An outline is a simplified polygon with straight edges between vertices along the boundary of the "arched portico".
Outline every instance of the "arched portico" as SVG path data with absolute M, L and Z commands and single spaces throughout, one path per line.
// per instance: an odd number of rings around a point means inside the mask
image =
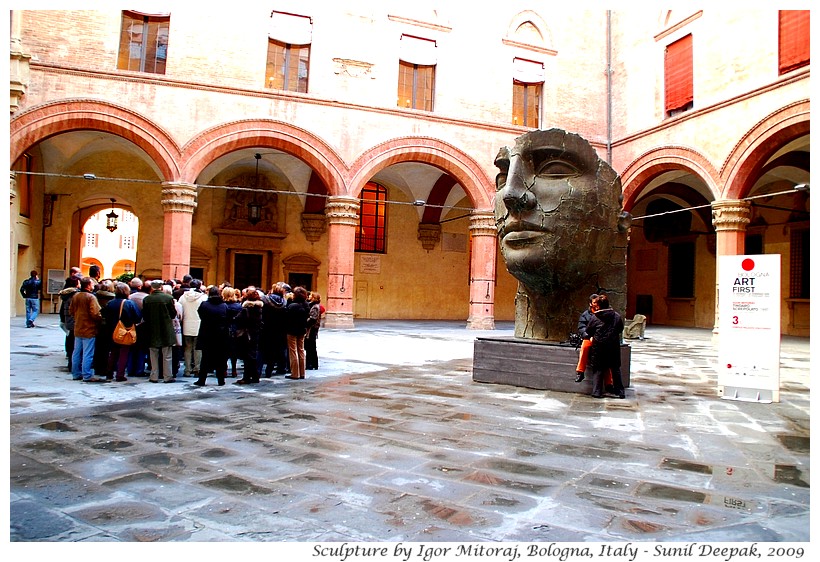
M 727 199 L 738 199 L 748 196 L 759 176 L 761 171 L 773 154 L 796 139 L 810 135 L 810 101 L 806 100 L 789 105 L 771 114 L 751 128 L 737 144 L 732 152 L 727 158 L 721 170 L 723 197 Z
M 441 204 L 442 192 L 436 190 L 436 186 L 456 184 L 463 190 L 473 210 L 469 218 L 469 303 L 468 328 L 486 329 L 494 326 L 494 309 L 496 249 L 496 238 L 492 210 L 494 192 L 492 181 L 482 167 L 470 157 L 455 147 L 439 140 L 425 137 L 401 137 L 384 142 L 363 153 L 351 166 L 347 197 L 355 201 L 364 185 L 374 177 L 393 166 L 407 163 L 422 164 L 438 169 L 448 177 L 435 182 L 425 201 L 415 201 L 415 205 Z M 353 283 L 356 221 L 341 220 L 330 223 L 331 251 L 338 253 L 335 260 L 331 260 L 336 266 L 330 273 L 328 303 L 349 298 L 340 292 L 344 281 L 349 288 Z M 435 215 L 424 211 L 418 220 Z
M 111 103 L 91 100 L 62 100 L 41 105 L 19 113 L 15 114 L 10 123 L 10 142 L 11 162 L 15 161 L 30 147 L 54 135 L 79 130 L 94 130 L 110 133 L 131 142 L 147 154 L 161 179 L 167 181 L 174 181 L 178 176 L 179 147 L 171 136 L 149 120 L 130 110 Z
M 688 326 L 711 326 L 714 312 L 712 280 L 715 272 L 714 243 L 715 236 L 711 218 L 711 204 L 716 198 L 716 170 L 704 156 L 690 148 L 668 146 L 644 154 L 630 165 L 621 177 L 624 183 L 624 208 L 634 216 L 629 246 L 627 315 L 644 314 L 652 323 Z

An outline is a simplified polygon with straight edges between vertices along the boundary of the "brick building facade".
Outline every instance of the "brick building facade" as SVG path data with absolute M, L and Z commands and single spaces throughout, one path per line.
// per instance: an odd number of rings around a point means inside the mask
M 514 1 L 483 10 L 464 11 L 423 1 L 410 7 L 384 3 L 283 2 L 215 14 L 197 7 L 174 7 L 169 14 L 113 10 L 11 12 L 11 226 L 12 312 L 22 310 L 15 291 L 30 269 L 66 271 L 80 262 L 85 221 L 112 203 L 139 218 L 135 272 L 147 278 L 179 278 L 190 271 L 208 283 L 269 286 L 279 280 L 306 285 L 322 293 L 330 326 L 351 327 L 357 318 L 463 319 L 473 328 L 492 328 L 495 321 L 513 319 L 516 284 L 499 257 L 493 214 L 497 150 L 530 129 L 557 127 L 583 135 L 622 177 L 625 209 L 634 216 L 629 249 L 627 315 L 645 313 L 652 323 L 704 327 L 716 325 L 717 256 L 746 253 L 782 255 L 782 332 L 808 336 L 809 190 L 794 188 L 810 182 L 808 13 L 772 9 L 677 11 L 575 9 L 551 13 L 531 3 Z

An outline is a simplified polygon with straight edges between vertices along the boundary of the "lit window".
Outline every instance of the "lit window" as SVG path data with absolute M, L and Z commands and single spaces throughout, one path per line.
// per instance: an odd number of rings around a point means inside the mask
M 668 117 L 693 108 L 693 48 L 692 35 L 690 34 L 667 46 L 665 54 L 665 112 Z
M 308 89 L 309 59 L 310 45 L 296 45 L 281 43 L 273 40 L 269 40 L 266 70 L 266 87 L 276 89 L 306 93 Z
M 434 41 L 403 35 L 400 42 L 400 53 L 398 85 L 397 106 L 401 107 L 433 111 L 435 74 L 435 68 L 437 60 L 436 45 Z
M 134 236 L 120 236 L 120 249 L 134 249 Z
M 94 248 L 98 248 L 98 235 L 93 233 L 85 233 L 85 247 Z
M 142 14 L 134 12 L 123 11 L 118 64 L 118 69 L 161 74 L 165 74 L 166 68 L 170 20 L 170 16 L 165 15 L 159 16 Z
M 265 79 L 265 87 L 273 89 L 306 93 L 308 88 L 310 48 L 312 40 L 312 21 L 310 17 L 282 12 L 272 11 L 270 18 L 268 35 L 269 39 Z
M 385 225 L 386 213 L 386 188 L 373 182 L 369 182 L 362 190 L 360 198 L 359 225 L 356 235 L 356 251 L 379 253 L 384 253 L 386 233 Z
M 542 88 L 544 80 L 544 65 L 541 63 L 515 58 L 513 68 L 513 101 L 512 124 L 521 125 L 532 128 L 538 128 L 540 123 Z

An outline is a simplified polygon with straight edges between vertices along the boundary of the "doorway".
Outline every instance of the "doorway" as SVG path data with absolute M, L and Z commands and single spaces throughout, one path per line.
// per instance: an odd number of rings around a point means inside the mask
M 235 288 L 243 289 L 249 286 L 261 287 L 262 277 L 263 256 L 259 254 L 235 254 L 234 259 L 234 275 L 233 284 Z
M 304 288 L 309 292 L 313 290 L 313 275 L 304 273 L 288 273 L 288 284 L 292 287 L 302 286 Z

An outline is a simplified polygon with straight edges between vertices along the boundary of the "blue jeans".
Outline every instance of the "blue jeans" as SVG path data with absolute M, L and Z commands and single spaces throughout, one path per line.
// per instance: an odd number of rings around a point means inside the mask
M 39 313 L 40 302 L 38 298 L 25 298 L 26 322 L 26 326 L 29 327 L 34 326 L 34 321 L 37 317 Z
M 94 375 L 92 370 L 95 347 L 95 337 L 83 338 L 75 336 L 74 349 L 72 357 L 72 379 L 77 380 L 81 379 L 86 380 L 90 379 Z

